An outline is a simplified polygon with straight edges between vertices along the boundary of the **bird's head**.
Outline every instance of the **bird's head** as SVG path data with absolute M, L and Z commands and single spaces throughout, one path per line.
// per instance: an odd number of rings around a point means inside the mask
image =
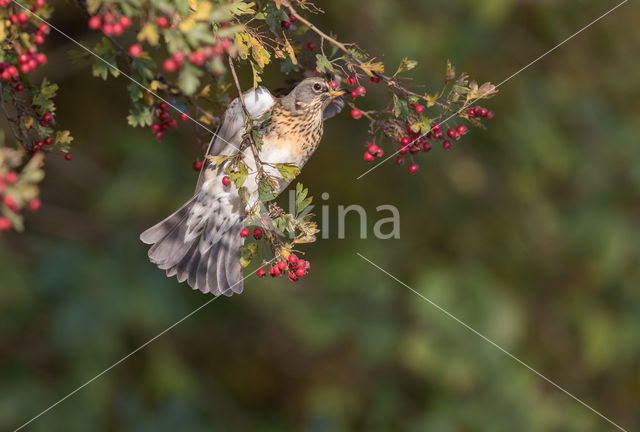
M 327 81 L 320 77 L 311 77 L 303 80 L 284 98 L 289 103 L 295 106 L 295 110 L 304 109 L 318 109 L 323 111 L 333 102 L 338 98 L 345 94 L 345 91 L 340 89 L 332 89 Z

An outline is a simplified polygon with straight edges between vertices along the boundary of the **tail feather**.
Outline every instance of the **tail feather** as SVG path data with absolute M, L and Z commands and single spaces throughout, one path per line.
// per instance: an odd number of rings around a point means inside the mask
M 242 224 L 238 222 L 225 224 L 223 232 L 211 232 L 221 228 L 220 221 L 224 214 L 220 208 L 210 208 L 207 213 L 209 220 L 197 236 L 187 236 L 193 208 L 198 202 L 193 198 L 169 217 L 145 231 L 140 237 L 143 242 L 152 245 L 148 253 L 150 260 L 160 268 L 166 271 L 168 277 L 176 276 L 179 282 L 187 281 L 191 287 L 204 293 L 223 294 L 228 296 L 242 292 L 242 267 L 240 263 L 241 247 L 244 240 L 237 234 Z M 223 221 L 231 220 L 230 216 L 225 216 Z

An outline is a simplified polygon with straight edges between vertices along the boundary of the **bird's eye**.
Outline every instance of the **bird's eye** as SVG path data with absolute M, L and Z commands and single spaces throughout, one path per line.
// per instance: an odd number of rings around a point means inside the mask
M 313 85 L 313 90 L 317 92 L 320 92 L 322 89 L 322 85 L 318 83 L 317 83 Z

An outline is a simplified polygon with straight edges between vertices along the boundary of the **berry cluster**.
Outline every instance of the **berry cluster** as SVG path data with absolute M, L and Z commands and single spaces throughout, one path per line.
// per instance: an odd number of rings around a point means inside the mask
M 123 34 L 125 29 L 129 27 L 132 23 L 132 21 L 130 17 L 126 15 L 119 15 L 118 13 L 108 12 L 101 16 L 95 15 L 90 17 L 88 23 L 89 28 L 96 30 L 101 29 L 104 34 L 108 36 L 119 36 Z
M 224 53 L 231 47 L 232 43 L 229 39 L 223 38 L 213 45 L 203 47 L 202 49 L 191 52 L 188 57 L 188 61 L 195 66 L 202 66 L 209 58 L 221 58 Z M 172 56 L 164 60 L 163 65 L 163 69 L 168 72 L 173 72 L 181 69 L 187 56 L 181 51 L 177 51 L 172 54 Z M 133 46 L 130 48 L 130 52 Z
M 300 259 L 293 253 L 289 255 L 288 260 L 282 260 L 272 265 L 269 269 L 269 273 L 271 277 L 276 277 L 288 271 L 288 277 L 291 282 L 297 282 L 299 278 L 307 274 L 310 269 L 310 263 L 304 259 Z M 266 276 L 266 272 L 262 267 L 256 271 L 257 276 L 262 277 Z
M 7 191 L 7 189 L 15 185 L 19 179 L 19 174 L 15 171 L 8 171 L 4 176 L 0 176 L 0 210 L 4 207 L 13 213 L 18 213 L 23 205 L 18 198 L 17 200 L 12 193 Z M 13 226 L 10 218 L 4 216 L 0 216 L 0 232 L 8 230 Z M 41 203 L 39 198 L 32 198 L 27 204 L 28 209 L 35 211 L 40 208 Z
M 152 111 L 152 115 L 154 115 L 155 119 L 151 126 L 151 129 L 157 139 L 160 140 L 164 137 L 164 132 L 166 129 L 173 128 L 177 127 L 177 122 L 167 111 L 169 107 L 169 103 L 162 101 L 157 104 L 156 108 Z M 185 114 L 186 113 L 181 113 L 181 119 Z
M 374 143 L 372 142 L 371 142 L 367 144 L 367 150 L 364 155 L 364 160 L 368 162 L 372 162 L 375 158 L 376 157 L 382 157 L 384 153 L 384 151 Z
M 297 21 L 297 19 L 294 15 L 290 14 L 288 16 L 289 20 L 287 21 L 281 21 L 281 27 L 286 30 L 290 28 L 292 23 L 296 21 Z
M 53 138 L 50 136 L 46 136 L 43 140 L 39 140 L 35 143 L 31 149 L 32 154 L 34 154 L 39 151 L 42 150 L 45 145 L 49 145 L 53 144 Z

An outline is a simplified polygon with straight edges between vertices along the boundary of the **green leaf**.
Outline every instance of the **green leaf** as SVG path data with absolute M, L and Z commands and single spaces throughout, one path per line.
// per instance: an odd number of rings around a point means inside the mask
M 408 104 L 406 99 L 403 99 L 394 94 L 393 98 L 394 104 L 394 114 L 396 118 L 403 118 L 407 117 L 409 112 L 408 108 Z
M 327 72 L 331 72 L 333 71 L 333 67 L 331 63 L 324 55 L 320 54 L 316 54 L 316 70 L 321 73 Z
M 258 243 L 250 243 L 244 245 L 240 247 L 241 254 L 240 262 L 243 268 L 248 266 L 256 255 L 258 251 Z
M 270 201 L 276 198 L 278 194 L 273 191 L 277 186 L 277 182 L 274 181 L 267 177 L 263 177 L 259 183 L 258 191 L 260 200 L 264 202 Z
M 279 163 L 275 164 L 277 169 L 287 182 L 292 180 L 300 174 L 300 170 L 295 164 L 291 163 Z
M 33 104 L 41 107 L 41 112 L 51 112 L 54 108 L 54 104 L 52 100 L 55 96 L 58 89 L 58 85 L 53 83 L 49 82 L 46 77 L 42 80 L 39 92 L 34 96 L 33 100 Z
M 236 188 L 240 188 L 244 183 L 248 174 L 248 170 L 245 163 L 239 162 L 236 170 L 229 173 L 230 180 L 234 182 L 236 186 Z
M 150 126 L 152 123 L 152 119 L 151 112 L 148 106 L 137 105 L 130 109 L 130 113 L 127 117 L 128 124 L 134 127 L 141 126 Z
M 414 60 L 410 60 L 407 58 L 403 58 L 397 70 L 394 75 L 395 76 L 403 72 L 408 71 L 416 67 L 418 63 L 418 62 Z
M 101 58 L 96 58 L 92 68 L 92 72 L 94 76 L 99 77 L 105 80 L 107 79 L 109 72 L 113 77 L 118 77 L 120 73 L 117 67 L 116 55 L 110 40 L 105 37 L 103 37 L 101 41 L 95 46 L 94 51 Z
M 178 84 L 180 88 L 186 95 L 190 95 L 194 93 L 197 89 L 200 83 L 199 77 L 204 73 L 198 68 L 188 63 L 185 63 L 180 73 L 178 80 Z

